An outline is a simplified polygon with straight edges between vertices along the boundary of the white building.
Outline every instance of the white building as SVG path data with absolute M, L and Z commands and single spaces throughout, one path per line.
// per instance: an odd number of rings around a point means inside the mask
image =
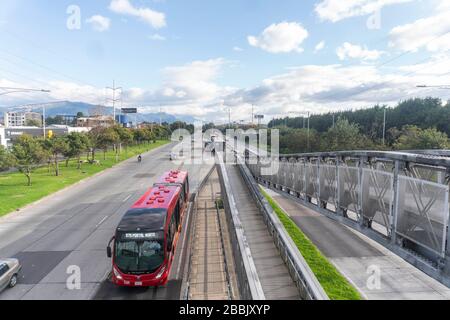
M 0 127 L 0 145 L 6 148 L 8 146 L 7 142 L 5 129 L 4 127 Z
M 4 124 L 6 128 L 15 127 L 21 127 L 26 126 L 28 121 L 31 120 L 35 120 L 41 123 L 42 119 L 42 118 L 41 114 L 33 112 L 6 112 L 4 115 Z

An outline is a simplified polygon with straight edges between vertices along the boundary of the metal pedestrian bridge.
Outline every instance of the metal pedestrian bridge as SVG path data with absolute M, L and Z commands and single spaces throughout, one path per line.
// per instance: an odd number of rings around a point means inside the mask
M 446 152 L 431 152 L 411 153 L 366 151 L 301 154 L 271 156 L 259 154 L 254 149 L 247 146 L 243 158 L 252 175 L 258 182 L 275 189 L 313 209 L 364 234 L 398 255 L 424 272 L 447 286 L 450 286 L 450 254 L 448 225 L 449 217 L 450 158 Z

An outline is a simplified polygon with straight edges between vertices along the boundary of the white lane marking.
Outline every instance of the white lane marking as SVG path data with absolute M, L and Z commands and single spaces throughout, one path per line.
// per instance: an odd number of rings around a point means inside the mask
M 109 217 L 109 216 L 105 216 L 96 226 L 97 229 L 103 222 L 105 222 Z
M 125 198 L 122 202 L 125 202 L 131 198 L 132 194 L 131 194 Z

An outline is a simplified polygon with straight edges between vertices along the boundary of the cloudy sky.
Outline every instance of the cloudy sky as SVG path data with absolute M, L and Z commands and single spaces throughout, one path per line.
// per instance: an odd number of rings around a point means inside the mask
M 164 111 L 176 114 L 188 114 L 206 120 L 225 121 L 230 107 L 233 120 L 250 121 L 252 106 L 267 119 L 279 116 L 294 116 L 305 112 L 318 113 L 335 110 L 368 107 L 377 103 L 393 105 L 404 98 L 434 96 L 450 100 L 450 90 L 415 87 L 419 85 L 450 85 L 450 0 L 232 0 L 222 1 L 198 0 L 0 0 L 0 87 L 50 88 L 51 94 L 33 93 L 0 96 L 0 106 L 63 100 L 81 101 L 98 104 L 108 104 L 106 97 L 112 93 L 104 88 L 112 85 L 113 78 L 123 89 L 123 103 L 127 106 L 137 106 L 142 111 L 157 112 L 161 106 Z

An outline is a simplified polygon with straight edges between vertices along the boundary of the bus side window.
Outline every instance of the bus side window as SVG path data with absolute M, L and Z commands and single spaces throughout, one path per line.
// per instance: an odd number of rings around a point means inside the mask
M 176 228 L 178 228 L 180 224 L 180 206 L 178 201 L 177 204 L 174 210 L 174 214 L 173 214 L 175 221 Z
M 171 221 L 169 225 L 168 235 L 167 242 L 173 244 L 175 234 L 177 229 L 176 226 L 176 222 L 175 211 L 174 214 L 172 216 Z

